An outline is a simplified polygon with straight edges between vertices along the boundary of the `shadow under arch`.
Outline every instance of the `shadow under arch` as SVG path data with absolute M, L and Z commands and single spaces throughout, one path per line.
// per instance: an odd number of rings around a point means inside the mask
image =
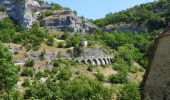
M 85 60 L 82 60 L 81 63 L 86 64 Z
M 89 58 L 87 61 L 88 64 L 92 64 L 92 62 Z

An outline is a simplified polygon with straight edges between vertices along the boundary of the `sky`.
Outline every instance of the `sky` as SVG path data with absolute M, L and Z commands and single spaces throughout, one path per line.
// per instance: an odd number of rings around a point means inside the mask
M 65 7 L 68 7 L 72 9 L 72 10 L 76 10 L 78 12 L 78 16 L 84 16 L 86 18 L 91 19 L 95 19 L 102 18 L 107 14 L 111 12 L 113 13 L 130 8 L 136 5 L 138 5 L 143 3 L 152 2 L 156 0 L 44 0 L 49 2 L 55 2 Z

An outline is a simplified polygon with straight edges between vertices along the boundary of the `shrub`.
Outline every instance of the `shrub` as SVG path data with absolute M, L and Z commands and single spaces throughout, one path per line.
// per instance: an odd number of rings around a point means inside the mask
M 0 6 L 0 11 L 5 12 L 6 10 L 7 9 L 3 6 Z
M 129 68 L 131 73 L 137 73 L 139 69 L 137 66 L 132 66 Z
M 139 88 L 137 84 L 133 82 L 128 82 L 130 83 L 126 84 L 125 85 L 122 90 L 121 90 L 119 95 L 118 96 L 118 100 L 140 100 L 140 97 Z
M 61 60 L 54 60 L 53 67 L 59 67 L 61 63 Z
M 42 71 L 38 71 L 35 75 L 35 77 L 38 81 L 42 76 L 43 78 L 44 73 Z
M 30 80 L 27 78 L 25 78 L 23 82 L 22 86 L 26 87 L 30 86 Z
M 93 70 L 93 66 L 91 65 L 89 65 L 87 69 L 87 71 L 88 71 L 92 72 Z
M 62 98 L 62 99 L 67 100 L 69 98 L 71 100 L 111 100 L 112 92 L 111 90 L 105 87 L 98 81 L 94 79 L 84 76 L 81 75 L 77 77 L 72 80 L 68 81 L 69 82 L 61 81 L 59 85 L 62 91 L 61 90 Z
M 56 3 L 52 2 L 51 5 L 53 6 L 54 10 L 58 10 L 62 8 L 62 6 Z
M 48 36 L 47 41 L 45 43 L 49 46 L 53 46 L 54 40 L 55 39 L 51 36 Z
M 33 75 L 33 69 L 28 67 L 24 67 L 23 72 L 22 70 L 21 76 L 28 76 L 32 77 Z
M 65 43 L 63 42 L 59 42 L 57 45 L 58 49 L 59 48 L 65 47 Z
M 39 56 L 40 60 L 44 60 L 45 51 L 42 51 Z
M 58 79 L 63 80 L 69 80 L 71 78 L 72 74 L 70 69 L 66 68 L 65 68 L 61 70 L 58 75 Z
M 29 67 L 33 67 L 35 63 L 34 60 L 30 59 L 25 62 L 25 66 Z
M 2 99 L 0 95 L 0 99 L 2 100 L 23 100 L 23 98 L 21 94 L 23 93 L 20 93 L 20 91 L 14 88 L 11 89 L 11 90 L 6 93 L 5 94 Z
M 104 76 L 103 73 L 98 73 L 95 75 L 96 77 L 99 81 L 103 81 L 104 80 Z
M 122 84 L 127 83 L 128 79 L 127 78 L 127 73 L 125 72 L 120 72 L 120 73 L 113 75 L 110 76 L 109 79 L 112 84 Z

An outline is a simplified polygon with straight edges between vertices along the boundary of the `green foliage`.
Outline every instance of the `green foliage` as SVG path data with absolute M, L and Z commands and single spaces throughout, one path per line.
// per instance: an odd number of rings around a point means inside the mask
M 140 94 L 139 89 L 137 84 L 133 82 L 130 82 L 126 84 L 125 85 L 121 91 L 120 92 L 119 97 L 118 95 L 118 100 L 140 100 Z
M 28 78 L 24 78 L 22 86 L 26 87 L 30 86 L 30 80 Z
M 57 10 L 62 9 L 62 6 L 56 3 L 52 2 L 51 5 L 53 6 L 54 10 Z
M 130 44 L 126 44 L 123 46 L 118 47 L 118 48 L 117 52 L 116 57 L 121 59 L 125 61 L 130 65 L 133 61 L 139 61 L 141 59 L 142 55 L 139 51 L 140 50 L 136 48 L 132 45 Z
M 5 12 L 6 10 L 7 9 L 3 6 L 0 6 L 0 11 Z
M 9 90 L 16 84 L 18 77 L 18 72 L 12 61 L 12 58 L 10 53 L 7 48 L 5 48 L 0 42 L 0 80 L 1 78 L 0 85 L 0 92 L 8 91 Z
M 51 45 L 52 43 L 51 38 L 49 38 L 50 36 L 46 32 L 39 28 L 38 22 L 37 24 L 35 21 L 34 27 L 29 29 L 24 29 L 20 26 L 18 25 L 10 19 L 8 18 L 6 18 L 0 21 L 0 39 L 1 41 L 6 43 L 10 42 L 19 43 L 23 45 L 28 49 L 26 50 L 29 50 L 33 48 L 35 50 L 37 50 L 38 49 L 40 44 L 45 41 L 45 39 L 49 40 Z
M 54 37 L 50 36 L 48 36 L 47 39 L 46 44 L 49 46 L 53 46 L 54 41 Z
M 104 77 L 105 78 L 103 74 L 104 73 L 98 73 L 95 75 L 99 82 L 100 81 L 104 81 Z
M 51 13 L 54 11 L 50 10 L 44 10 L 43 12 L 42 10 L 38 16 L 39 21 L 40 20 L 53 14 Z M 41 26 L 43 26 L 42 24 Z
M 71 78 L 72 74 L 70 69 L 66 68 L 65 68 L 61 70 L 58 75 L 58 79 L 61 80 L 69 80 Z
M 127 76 L 127 72 L 123 71 L 125 72 L 119 72 L 118 74 L 114 74 L 109 77 L 109 81 L 113 84 L 122 84 L 127 83 L 128 79 Z
M 96 80 L 92 79 L 88 77 L 82 76 L 78 76 L 71 80 L 64 81 L 62 80 L 58 82 L 60 83 L 53 82 L 50 78 L 46 80 L 48 81 L 44 83 L 40 83 L 39 81 L 34 81 L 32 85 L 26 89 L 25 93 L 24 94 L 24 99 L 32 99 L 30 98 L 39 99 L 56 100 L 69 100 L 67 99 L 74 100 L 82 100 L 80 99 L 89 100 L 110 100 L 112 95 L 112 91 L 109 89 L 105 87 L 99 82 Z
M 40 60 L 44 60 L 45 51 L 42 51 L 39 56 Z
M 54 60 L 53 67 L 59 67 L 61 63 L 61 60 Z
M 93 65 L 89 65 L 87 69 L 87 71 L 88 71 L 92 72 L 94 67 Z
M 23 66 L 32 67 L 33 67 L 35 63 L 34 60 L 30 59 L 26 61 L 25 60 L 25 65 Z
M 86 100 L 107 100 L 111 99 L 112 92 L 107 88 L 106 88 L 99 82 L 93 79 L 91 79 L 87 77 L 83 76 L 80 76 L 76 78 L 69 82 L 67 82 L 61 81 L 59 85 L 60 85 L 61 89 L 62 90 L 64 90 L 60 93 L 62 94 L 62 98 L 65 100 L 69 99 L 74 100 L 83 100 L 81 99 Z
M 21 94 L 20 91 L 14 88 L 11 89 L 11 90 L 6 93 L 5 94 L 2 100 L 22 100 L 23 99 Z M 1 98 L 0 97 L 0 99 L 1 99 Z
M 77 15 L 77 11 L 73 11 L 74 14 Z
M 132 8 L 115 13 L 111 13 L 107 14 L 104 18 L 98 19 L 94 21 L 95 24 L 101 27 L 111 24 L 116 26 L 117 25 L 121 22 L 125 23 L 123 24 L 133 23 L 133 26 L 142 26 L 144 25 L 148 27 L 146 28 L 150 30 L 159 29 L 167 26 L 166 19 L 170 16 L 167 16 L 168 10 L 167 10 L 169 6 L 166 4 L 169 4 L 169 2 L 170 1 L 166 0 L 163 2 L 160 0 L 154 2 L 138 5 Z
M 22 70 L 21 76 L 28 76 L 32 77 L 34 72 L 32 68 L 26 67 L 24 67 L 23 72 Z

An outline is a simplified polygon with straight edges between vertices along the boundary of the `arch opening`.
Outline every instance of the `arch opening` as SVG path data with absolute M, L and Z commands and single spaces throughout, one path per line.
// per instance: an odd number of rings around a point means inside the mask
M 88 64 L 92 64 L 91 60 L 89 58 L 87 61 Z
M 103 59 L 106 65 L 107 64 L 108 64 L 107 60 L 104 58 Z
M 81 63 L 86 64 L 85 60 L 82 60 Z
M 93 59 L 95 65 L 97 65 L 98 64 L 96 59 Z
M 100 64 L 104 65 L 105 64 L 99 57 L 98 61 L 99 59 Z

